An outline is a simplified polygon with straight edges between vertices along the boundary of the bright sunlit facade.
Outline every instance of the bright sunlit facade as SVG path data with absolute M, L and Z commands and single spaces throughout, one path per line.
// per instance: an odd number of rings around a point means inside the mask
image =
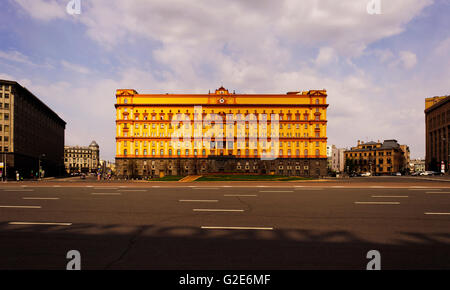
M 224 172 L 260 174 L 272 174 L 292 176 L 318 176 L 326 174 L 327 118 L 327 94 L 325 90 L 316 90 L 305 92 L 292 92 L 285 94 L 235 94 L 222 87 L 212 93 L 204 94 L 139 94 L 133 89 L 116 90 L 116 162 L 119 176 L 136 177 L 201 174 Z

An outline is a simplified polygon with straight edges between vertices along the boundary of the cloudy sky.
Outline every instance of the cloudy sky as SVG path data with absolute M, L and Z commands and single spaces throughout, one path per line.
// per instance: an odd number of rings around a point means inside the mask
M 410 145 L 412 157 L 424 157 L 424 97 L 450 94 L 450 0 L 381 0 L 381 14 L 370 15 L 367 11 L 368 0 L 115 0 L 81 0 L 81 15 L 70 15 L 65 10 L 70 0 L 3 0 L 0 12 L 0 79 L 15 80 L 28 88 L 51 107 L 68 123 L 66 131 L 66 145 L 87 145 L 95 139 L 101 147 L 102 159 L 113 160 L 115 153 L 115 89 L 120 88 L 133 88 L 142 93 L 206 93 L 222 85 L 239 93 L 284 93 L 290 91 L 317 89 L 327 89 L 329 96 L 328 131 L 329 143 L 342 147 L 354 146 L 357 140 L 379 140 L 395 138 L 401 143 Z

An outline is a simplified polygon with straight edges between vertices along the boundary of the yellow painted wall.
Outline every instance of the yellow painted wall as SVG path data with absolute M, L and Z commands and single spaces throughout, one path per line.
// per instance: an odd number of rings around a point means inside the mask
M 117 90 L 116 119 L 116 157 L 125 157 L 124 150 L 127 150 L 127 157 L 153 157 L 157 158 L 166 157 L 206 157 L 212 153 L 209 144 L 197 146 L 197 156 L 194 150 L 194 142 L 190 142 L 192 147 L 186 156 L 185 148 L 172 146 L 171 141 L 175 128 L 169 128 L 171 124 L 168 114 L 188 114 L 192 117 L 195 105 L 202 105 L 202 113 L 209 114 L 222 113 L 235 115 L 248 113 L 258 115 L 266 113 L 268 117 L 267 132 L 269 138 L 271 133 L 270 113 L 284 113 L 283 119 L 278 122 L 283 126 L 279 131 L 279 149 L 283 150 L 281 157 L 315 157 L 326 158 L 326 146 L 327 108 L 326 99 L 327 95 L 325 90 L 304 92 L 295 94 L 283 95 L 245 95 L 223 94 L 217 91 L 213 94 L 197 95 L 139 95 L 135 90 Z M 253 148 L 251 142 L 245 141 L 250 146 L 241 147 L 241 155 L 238 155 L 237 143 L 232 150 L 233 155 L 244 157 L 261 157 L 263 147 Z M 208 126 L 201 130 L 201 135 L 205 136 L 212 128 Z M 237 137 L 237 125 L 235 124 L 232 129 Z M 221 149 L 216 149 L 213 154 L 220 155 Z M 223 154 L 228 156 L 228 151 L 223 148 Z M 223 141 L 227 141 L 225 128 Z M 246 137 L 250 129 L 245 128 Z M 178 149 L 182 150 L 180 155 L 176 154 Z M 291 120 L 286 116 L 291 113 Z M 321 114 L 316 121 L 316 114 Z M 248 148 L 249 155 L 244 154 Z M 172 149 L 172 156 L 168 151 Z M 315 151 L 319 149 L 319 156 Z M 306 114 L 309 120 L 304 119 Z M 161 156 L 160 149 L 164 150 Z M 254 149 L 258 151 L 254 155 Z M 308 150 L 307 156 L 304 151 Z M 289 156 L 287 150 L 291 151 Z M 125 126 L 129 130 L 124 130 Z M 202 154 L 204 149 L 206 154 Z

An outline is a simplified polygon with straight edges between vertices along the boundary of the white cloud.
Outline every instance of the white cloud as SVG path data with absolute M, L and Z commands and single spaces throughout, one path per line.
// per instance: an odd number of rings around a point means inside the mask
M 17 51 L 10 51 L 4 52 L 6 51 L 0 51 L 0 58 L 4 59 L 5 60 L 20 63 L 30 65 L 34 65 L 32 61 L 25 55 Z
M 417 56 L 413 52 L 407 51 L 401 51 L 400 54 L 400 58 L 404 68 L 409 69 L 410 69 L 416 66 L 417 62 Z
M 61 64 L 65 69 L 78 73 L 83 74 L 87 74 L 91 73 L 91 70 L 88 68 L 84 66 L 76 64 L 64 60 L 60 62 L 62 63 Z
M 400 51 L 398 57 L 399 58 L 390 65 L 393 66 L 400 66 L 404 68 L 405 69 L 411 69 L 415 67 L 417 63 L 417 55 L 410 51 Z
M 200 47 L 217 43 L 221 44 L 229 43 L 238 49 L 256 49 L 260 42 L 275 37 L 284 39 L 291 43 L 314 47 L 321 43 L 327 43 L 346 55 L 359 55 L 367 45 L 377 40 L 403 32 L 405 25 L 425 7 L 431 4 L 432 0 L 401 0 L 384 2 L 382 15 L 369 15 L 366 10 L 367 1 L 307 0 L 303 1 L 293 0 L 276 1 L 268 0 L 235 1 L 223 0 L 212 1 L 157 0 L 144 2 L 137 0 L 124 1 L 118 0 L 98 0 L 82 4 L 88 5 L 79 20 L 87 26 L 89 35 L 94 39 L 106 45 L 119 45 L 125 40 L 133 39 L 129 35 L 137 35 L 162 42 L 163 44 L 192 45 Z
M 69 1 L 61 0 L 13 0 L 32 17 L 38 20 L 49 21 L 56 19 L 67 17 L 65 8 L 68 2 Z
M 436 47 L 435 52 L 438 56 L 443 56 L 448 57 L 450 50 L 450 37 L 449 37 L 444 40 Z
M 386 62 L 391 60 L 395 57 L 393 53 L 390 49 L 386 49 L 380 50 L 382 49 L 378 49 L 373 51 L 374 55 L 377 56 L 381 63 L 386 63 Z
M 337 61 L 338 58 L 334 49 L 329 47 L 322 47 L 321 49 L 320 47 L 319 53 L 315 61 L 316 64 L 320 66 L 328 65 L 329 64 Z

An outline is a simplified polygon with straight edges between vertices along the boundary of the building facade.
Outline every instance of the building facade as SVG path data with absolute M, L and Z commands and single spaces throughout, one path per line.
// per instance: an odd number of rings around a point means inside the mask
M 332 159 L 331 169 L 333 172 L 340 173 L 344 172 L 345 166 L 345 153 L 346 149 L 344 148 L 338 148 L 334 145 L 332 145 L 332 155 L 331 159 Z
M 323 176 L 327 174 L 326 137 L 327 120 L 326 115 L 328 105 L 326 101 L 327 95 L 325 89 L 305 92 L 292 92 L 285 94 L 241 94 L 231 93 L 222 87 L 212 93 L 204 94 L 161 94 L 147 95 L 139 94 L 134 90 L 117 90 L 116 99 L 116 167 L 118 177 L 137 178 L 170 175 L 190 175 L 214 173 L 236 173 L 290 175 L 295 176 Z
M 18 83 L 14 81 L 0 80 L 0 143 L 1 165 L 0 171 L 3 178 L 5 175 L 5 169 L 8 177 L 15 177 L 17 171 L 23 177 L 28 178 L 37 177 L 38 172 L 41 172 L 41 176 L 51 176 L 62 175 L 64 172 L 64 154 L 65 122 L 52 110 L 29 91 Z
M 345 165 L 347 173 L 364 173 L 369 172 L 372 174 L 388 175 L 396 172 L 407 173 L 409 166 L 409 147 L 398 144 L 397 140 L 385 140 L 384 143 L 371 141 L 366 143 L 359 141 L 358 142 L 357 146 L 345 151 Z
M 67 173 L 92 173 L 96 172 L 99 168 L 100 164 L 100 156 L 99 145 L 93 140 L 90 145 L 85 147 L 81 146 L 64 146 L 64 160 L 65 168 Z
M 411 160 L 409 164 L 410 164 L 410 172 L 422 172 L 426 171 L 425 160 L 415 159 L 413 160 Z
M 327 161 L 327 167 L 329 171 L 332 171 L 332 145 L 327 145 L 326 149 Z
M 450 120 L 450 96 L 440 97 L 427 98 L 425 101 L 426 142 L 426 170 L 441 171 L 441 166 L 445 167 L 445 172 L 449 172 L 449 156 L 450 152 L 449 147 L 450 130 L 449 132 Z

